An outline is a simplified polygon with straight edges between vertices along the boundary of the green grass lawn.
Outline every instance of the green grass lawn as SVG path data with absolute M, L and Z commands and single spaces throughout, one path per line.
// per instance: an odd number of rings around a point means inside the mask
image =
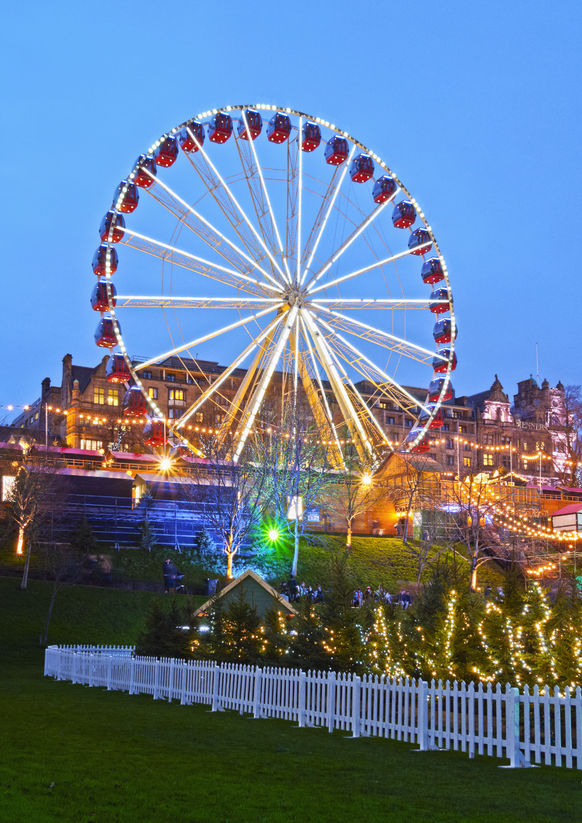
M 417 568 L 413 554 L 399 538 L 385 538 L 354 535 L 349 560 L 349 570 L 355 586 L 384 585 L 390 592 L 396 592 L 407 582 L 416 582 Z M 177 565 L 185 574 L 184 583 L 196 589 L 203 587 L 209 577 L 224 578 L 226 563 L 223 555 L 219 553 L 213 558 L 207 559 L 190 558 L 187 554 L 175 554 L 159 549 L 149 552 L 140 549 L 104 550 L 112 562 L 112 582 L 130 585 L 134 580 L 162 586 L 161 564 L 164 558 L 170 553 Z M 314 535 L 311 539 L 302 538 L 300 546 L 298 578 L 314 586 L 321 584 L 325 587 L 330 557 L 336 551 L 345 551 L 345 535 Z M 267 549 L 252 557 L 236 556 L 234 564 L 235 576 L 250 567 L 271 582 L 277 584 L 289 577 L 293 553 L 290 541 L 281 541 L 276 548 Z M 24 561 L 14 555 L 14 546 L 5 542 L 0 548 L 0 564 L 15 573 L 21 569 Z M 488 583 L 494 587 L 502 583 L 502 572 L 493 564 L 485 564 L 480 572 L 479 584 L 484 586 Z M 43 573 L 41 554 L 33 552 L 31 569 Z M 469 578 L 468 562 L 458 557 L 460 568 L 466 567 L 467 582 Z M 430 567 L 426 566 L 423 576 L 424 581 L 430 576 Z
M 297 729 L 289 721 L 254 720 L 228 712 L 213 714 L 204 707 L 183 707 L 149 698 L 58 682 L 42 677 L 42 653 L 36 644 L 49 594 L 49 584 L 32 581 L 29 591 L 21 592 L 15 579 L 0 579 L 1 720 L 0 725 L 0 821 L 65 821 L 105 823 L 112 821 L 188 821 L 194 823 L 257 823 L 395 821 L 479 821 L 508 823 L 579 820 L 582 806 L 582 774 L 564 769 L 500 770 L 496 759 L 450 752 L 418 753 L 412 745 L 379 739 L 351 739 L 319 729 Z M 60 592 L 55 609 L 52 642 L 133 643 L 151 599 L 164 596 L 149 593 L 69 587 Z

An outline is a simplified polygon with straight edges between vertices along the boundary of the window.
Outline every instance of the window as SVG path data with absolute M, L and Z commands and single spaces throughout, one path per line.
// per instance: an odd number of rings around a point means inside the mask
M 104 388 L 94 387 L 93 398 L 93 403 L 101 405 L 105 405 L 105 392 Z
M 152 379 L 152 372 L 148 370 L 144 371 L 143 370 L 142 375 L 143 379 Z
M 157 400 L 158 398 L 158 388 L 156 387 L 149 387 L 148 390 L 148 396 L 152 399 Z
M 196 412 L 194 416 L 195 422 L 199 423 L 203 423 L 204 421 L 204 417 L 203 412 Z
M 80 442 L 81 442 L 81 449 L 90 450 L 97 450 L 101 449 L 103 445 L 102 441 L 98 440 L 90 439 L 86 439 L 82 438 Z
M 463 447 L 464 451 L 471 451 L 471 445 L 467 443 L 465 443 Z
M 494 461 L 493 454 L 485 453 L 483 455 L 483 465 L 486 466 L 491 467 L 494 465 Z
M 463 463 L 464 467 L 471 467 L 471 457 L 469 457 L 465 456 L 463 459 Z
M 450 430 L 450 426 L 449 423 L 444 423 L 442 429 L 447 432 Z
M 451 455 L 447 455 L 446 458 L 446 465 L 449 466 L 454 466 L 454 457 Z
M 467 433 L 467 426 L 465 425 L 459 424 L 459 425 L 458 429 L 460 433 Z
M 454 448 L 454 444 L 452 438 L 447 438 L 446 441 L 446 448 L 448 449 L 452 449 Z
M 171 406 L 168 410 L 168 418 L 172 418 L 173 419 L 180 416 L 180 412 L 179 410 L 172 407 Z
M 413 424 L 413 421 L 409 419 L 405 419 L 404 423 L 406 428 L 411 428 Z
M 185 401 L 185 393 L 183 389 L 169 389 L 169 402 L 178 405 L 183 405 Z
M 169 382 L 176 382 L 176 376 L 173 374 L 167 374 L 166 377 L 166 381 Z
M 392 416 L 386 415 L 385 417 L 385 421 L 386 425 L 394 425 L 395 423 L 395 418 Z
M 220 426 L 223 421 L 224 421 L 225 415 L 223 414 L 217 414 L 215 418 L 215 424 L 216 426 Z
M 108 389 L 107 396 L 107 405 L 112 406 L 118 406 L 119 404 L 118 392 L 117 389 Z
M 536 451 L 544 451 L 545 449 L 545 442 L 543 441 L 536 441 Z

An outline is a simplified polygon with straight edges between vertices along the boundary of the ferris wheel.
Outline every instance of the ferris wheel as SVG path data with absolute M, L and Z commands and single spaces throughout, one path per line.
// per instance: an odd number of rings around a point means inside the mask
M 300 391 L 321 434 L 338 448 L 349 438 L 367 463 L 390 449 L 425 450 L 427 430 L 442 425 L 441 404 L 452 396 L 451 373 L 456 368 L 455 339 L 457 331 L 448 272 L 433 231 L 417 201 L 382 158 L 333 123 L 292 109 L 256 103 L 206 111 L 167 132 L 139 157 L 118 188 L 99 229 L 100 243 L 92 262 L 97 279 L 90 303 L 102 315 L 95 336 L 97 345 L 110 349 L 106 379 L 127 385 L 123 415 L 150 418 L 148 443 L 159 446 L 164 413 L 148 381 L 152 368 L 178 362 L 188 381 L 170 420 L 163 420 L 175 441 L 196 444 L 199 421 L 211 414 L 218 437 L 230 436 L 233 460 L 239 460 L 251 433 L 262 425 L 264 407 L 275 390 L 283 407 Z M 395 410 L 416 421 L 413 427 L 390 432 Z M 416 386 L 428 387 L 420 398 Z

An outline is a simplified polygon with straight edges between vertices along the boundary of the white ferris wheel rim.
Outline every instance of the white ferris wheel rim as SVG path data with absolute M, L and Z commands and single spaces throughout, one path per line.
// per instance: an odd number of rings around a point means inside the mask
M 450 321 L 450 342 L 446 343 L 449 353 L 446 371 L 438 375 L 443 378 L 443 383 L 437 400 L 430 402 L 430 408 L 426 407 L 410 395 L 411 400 L 414 399 L 416 404 L 429 413 L 423 424 L 418 425 L 420 430 L 415 439 L 405 443 L 401 443 L 398 450 L 405 451 L 410 451 L 416 445 L 422 441 L 430 428 L 432 422 L 444 400 L 451 382 L 451 373 L 454 367 L 454 359 L 455 339 L 457 330 L 453 298 L 446 262 L 439 246 L 431 225 L 428 221 L 420 205 L 399 177 L 388 164 L 385 163 L 380 156 L 371 150 L 361 141 L 353 137 L 350 133 L 339 128 L 337 125 L 315 115 L 312 115 L 299 110 L 287 107 L 281 107 L 270 104 L 260 103 L 253 104 L 240 104 L 210 109 L 195 115 L 167 132 L 163 133 L 158 140 L 153 143 L 144 153 L 147 156 L 151 155 L 162 143 L 166 138 L 175 136 L 184 129 L 188 129 L 193 122 L 200 122 L 204 125 L 206 121 L 218 114 L 222 113 L 229 114 L 233 112 L 241 112 L 243 117 L 243 123 L 250 137 L 250 133 L 245 112 L 249 110 L 265 111 L 287 115 L 291 115 L 299 118 L 299 126 L 293 125 L 293 128 L 300 129 L 303 122 L 312 122 L 345 139 L 351 144 L 352 149 L 348 158 L 344 163 L 344 176 L 349 164 L 349 162 L 353 156 L 356 147 L 362 150 L 367 155 L 396 182 L 397 186 L 396 193 L 400 192 L 404 194 L 408 200 L 412 203 L 417 215 L 429 235 L 432 246 L 439 260 L 448 297 L 448 302 L 449 306 L 447 310 L 448 318 Z M 109 307 L 108 313 L 111 318 L 117 343 L 127 365 L 135 385 L 138 386 L 150 408 L 155 418 L 165 418 L 164 414 L 156 402 L 154 398 L 150 397 L 139 376 L 138 371 L 146 366 L 143 363 L 134 365 L 125 345 L 116 313 L 113 293 L 111 288 L 112 278 L 112 273 L 110 269 L 109 259 L 107 257 L 105 275 L 106 290 Z M 274 227 L 277 237 L 282 262 L 287 271 L 284 272 L 274 256 L 270 255 L 266 246 L 252 226 L 250 227 L 264 247 L 267 254 L 271 259 L 270 262 L 275 264 L 284 280 L 286 275 L 291 276 L 287 266 L 287 260 L 284 254 L 282 245 L 276 221 L 275 221 L 271 209 L 271 215 L 273 218 Z M 326 302 L 331 303 L 339 301 L 330 301 L 323 297 L 317 300 L 317 313 L 321 312 L 326 314 L 328 319 L 337 318 L 345 318 L 346 316 L 325 306 Z M 316 274 L 309 276 L 307 285 L 313 280 L 315 284 L 323 276 L 335 261 L 332 259 L 328 263 L 326 271 L 319 270 Z M 364 268 L 362 271 L 371 269 L 377 267 L 398 257 L 410 253 L 408 252 L 404 252 L 398 254 Z M 119 207 L 123 201 L 124 193 L 122 190 L 117 199 L 110 208 L 117 214 L 121 214 Z M 344 340 L 341 335 L 319 316 L 318 321 L 319 325 L 325 327 L 337 337 Z M 178 437 L 187 441 L 180 429 L 179 421 L 172 425 L 172 422 L 168 421 L 173 429 L 178 429 L 174 432 Z M 135 176 L 139 166 L 137 161 L 126 178 L 127 182 L 131 182 Z M 382 308 L 382 303 L 394 303 L 399 302 L 396 300 L 387 300 L 389 301 L 367 299 L 367 303 L 376 303 L 378 308 Z M 251 318 L 244 318 L 240 324 L 231 324 L 232 327 L 246 323 L 255 317 L 263 315 L 267 313 L 271 308 L 253 315 Z M 110 227 L 106 243 L 111 244 L 114 231 L 115 231 L 115 222 Z M 305 266 L 301 282 L 302 284 L 317 246 L 317 242 L 315 247 L 312 251 L 311 258 L 307 266 Z M 254 154 L 257 164 L 260 170 L 260 165 L 256 156 L 256 152 L 253 139 L 249 139 L 248 142 Z M 175 300 L 191 301 L 193 306 L 196 300 L 205 300 L 201 298 L 183 297 L 185 298 L 173 298 Z M 308 330 L 310 321 L 302 317 L 301 320 L 301 327 Z M 256 261 L 251 261 L 267 278 L 272 280 L 266 270 L 262 270 Z M 144 301 L 144 305 L 152 305 L 150 301 L 154 299 L 144 296 L 141 298 L 131 298 L 134 299 L 140 299 Z M 168 188 L 160 180 L 157 176 L 150 175 L 152 178 L 152 182 L 161 183 L 162 188 Z M 299 271 L 301 252 L 299 245 L 300 238 L 298 244 L 297 266 Z M 149 364 L 164 359 L 164 354 L 146 362 Z M 324 284 L 315 289 L 314 293 L 328 288 L 330 284 Z M 239 456 L 246 441 L 246 435 L 243 442 L 237 451 L 236 458 Z M 123 231 L 138 236 L 140 234 L 124 227 Z M 373 417 L 373 414 L 370 409 L 370 418 L 379 430 L 379 425 Z M 263 281 L 259 281 L 262 289 L 268 288 L 268 284 Z M 236 364 L 243 362 L 243 358 L 239 355 L 234 362 Z M 344 276 L 332 282 L 332 285 L 348 278 Z M 235 369 L 232 363 L 226 371 L 230 374 Z M 385 378 L 392 379 L 387 374 L 375 367 L 382 375 Z M 266 298 L 261 298 L 257 297 L 257 306 L 261 302 L 265 302 Z M 386 202 L 382 206 L 370 213 L 369 217 L 375 213 L 375 211 L 381 211 Z M 297 328 L 299 328 L 299 318 L 294 316 L 293 323 L 297 322 Z M 336 196 L 341 186 L 341 180 L 335 192 Z M 300 219 L 298 228 L 299 238 L 301 237 Z M 363 356 L 364 355 L 352 346 L 352 350 Z M 434 356 L 434 352 L 424 349 L 425 352 Z M 220 269 L 221 265 L 211 264 L 215 268 Z M 395 385 L 402 390 L 402 386 L 394 381 Z M 226 267 L 222 267 L 226 276 L 228 276 Z M 193 413 L 192 406 L 189 410 L 189 417 Z M 190 347 L 188 346 L 181 346 L 182 351 Z M 414 300 L 400 301 L 403 302 L 414 303 Z M 204 402 L 197 404 L 196 408 L 200 408 Z M 414 348 L 421 349 L 422 347 L 412 344 Z M 298 150 L 298 157 L 301 158 L 302 152 Z M 160 241 L 156 241 L 151 238 L 146 238 L 155 243 Z M 382 431 L 385 441 L 391 446 Z M 285 348 L 288 337 L 287 335 L 283 348 Z M 388 202 L 392 202 L 395 195 L 393 195 Z M 184 203 L 186 207 L 192 210 L 188 204 Z M 270 328 L 275 324 L 271 323 L 267 328 Z M 277 362 L 273 361 L 273 370 Z M 361 372 L 365 379 L 367 379 L 365 373 Z M 268 199 L 268 194 L 265 187 L 264 189 Z M 276 298 L 270 298 L 275 303 Z M 189 129 L 189 134 L 193 137 L 192 133 Z M 427 300 L 418 302 L 427 303 Z M 261 181 L 264 188 L 264 180 Z M 395 336 L 387 334 L 387 337 Z M 162 246 L 167 244 L 158 243 Z M 279 319 L 285 316 L 280 315 Z M 236 272 L 240 278 L 240 273 Z M 354 304 L 354 299 L 350 301 Z M 333 386 L 331 390 L 335 392 Z M 196 257 L 194 254 L 189 256 Z M 286 314 L 290 313 L 287 309 Z M 225 331 L 221 328 L 220 332 Z M 375 329 L 376 333 L 380 330 Z M 137 305 L 136 302 L 131 305 Z M 368 327 L 370 330 L 374 327 Z M 401 338 L 395 338 L 397 341 Z M 200 144 L 197 148 L 201 148 Z M 367 324 L 359 324 L 364 326 Z M 254 420 L 254 413 L 252 419 Z

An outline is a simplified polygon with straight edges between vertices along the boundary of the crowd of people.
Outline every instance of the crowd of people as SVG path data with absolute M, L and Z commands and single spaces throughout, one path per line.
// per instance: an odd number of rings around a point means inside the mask
M 369 585 L 364 589 L 359 587 L 353 592 L 352 606 L 356 608 L 371 602 L 400 605 L 403 609 L 407 609 L 411 604 L 412 600 L 411 594 L 404 589 L 396 594 L 391 594 L 381 585 L 375 590 Z M 321 585 L 313 587 L 304 582 L 298 583 L 292 575 L 288 581 L 284 581 L 280 588 L 281 594 L 291 602 L 299 601 L 304 597 L 308 597 L 314 602 L 324 602 L 325 595 Z

